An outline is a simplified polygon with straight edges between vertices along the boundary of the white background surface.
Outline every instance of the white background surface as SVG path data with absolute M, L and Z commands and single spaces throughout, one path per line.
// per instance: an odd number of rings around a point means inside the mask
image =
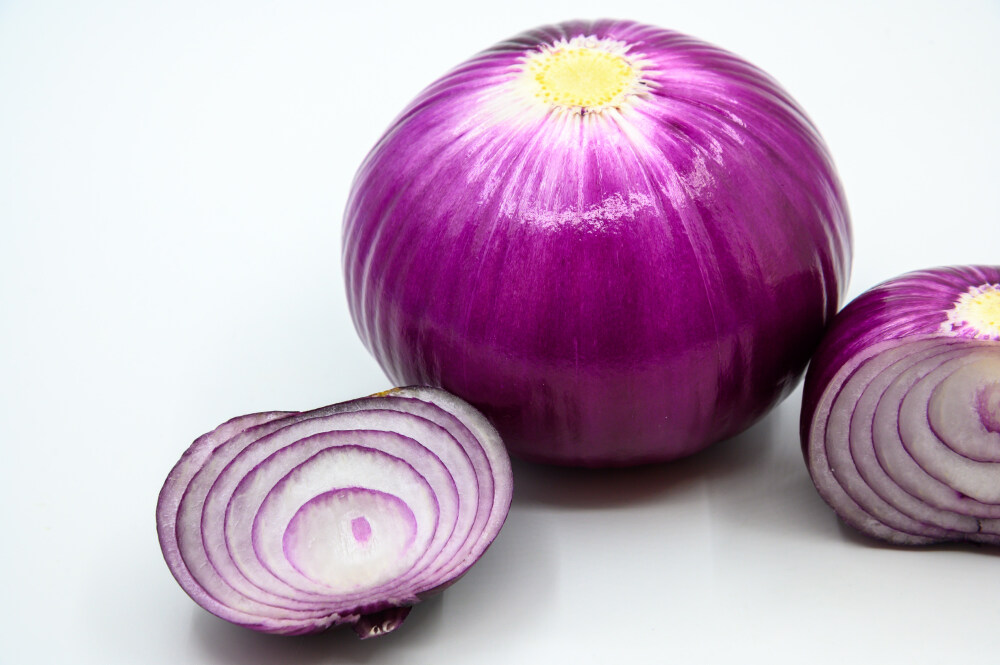
M 344 629 L 302 639 L 265 636 L 229 625 L 196 607 L 174 582 L 161 558 L 154 531 L 154 500 L 166 473 L 193 438 L 231 416 L 260 410 L 312 408 L 388 387 L 349 323 L 339 264 L 340 218 L 354 170 L 390 120 L 425 85 L 471 54 L 531 26 L 570 18 L 616 16 L 678 29 L 735 51 L 773 74 L 813 117 L 835 156 L 851 206 L 857 243 L 851 295 L 906 270 L 950 263 L 999 262 L 1000 5 L 995 2 L 530 2 L 464 3 L 439 1 L 391 4 L 375 2 L 0 2 L 0 543 L 0 663 L 118 664 L 419 663 L 997 663 L 1000 569 L 997 549 L 952 546 L 912 551 L 878 546 L 843 529 L 813 490 L 798 452 L 798 392 L 750 432 L 676 464 L 603 474 L 515 465 L 517 490 L 506 528 L 481 562 L 455 588 L 417 607 L 397 634 L 362 643 Z

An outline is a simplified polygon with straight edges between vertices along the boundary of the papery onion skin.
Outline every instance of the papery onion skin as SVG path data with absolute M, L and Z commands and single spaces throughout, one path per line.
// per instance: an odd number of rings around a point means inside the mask
M 343 257 L 350 311 L 363 341 L 393 382 L 438 385 L 480 408 L 499 429 L 511 453 L 531 460 L 568 465 L 620 466 L 676 459 L 744 430 L 792 391 L 844 292 L 850 268 L 851 240 L 847 209 L 835 169 L 819 134 L 793 100 L 769 76 L 732 54 L 676 32 L 626 21 L 573 21 L 531 30 L 484 51 L 432 84 L 393 123 L 358 171 L 345 215 Z M 598 108 L 547 105 L 524 97 L 526 63 L 564 42 L 603 49 L 631 64 L 640 82 Z
M 849 303 L 835 318 L 809 366 L 804 385 L 800 427 L 804 458 L 817 491 L 845 523 L 872 537 L 898 544 L 919 545 L 957 540 L 1000 545 L 1000 430 L 992 419 L 1000 414 L 993 392 L 1000 397 L 1000 266 L 950 266 L 912 272 L 879 284 Z M 959 305 L 975 295 L 981 297 L 987 317 L 969 316 Z M 954 384 L 962 372 L 975 378 L 976 391 L 956 396 Z M 951 432 L 939 429 L 945 416 Z M 959 423 L 963 427 L 961 436 L 954 436 Z
M 504 523 L 513 494 L 510 461 L 496 429 L 467 403 L 437 388 L 407 387 L 307 412 L 268 412 L 234 418 L 194 442 L 167 477 L 157 503 L 157 532 L 166 564 L 180 585 L 199 605 L 223 619 L 264 633 L 305 634 L 348 623 L 362 639 L 390 633 L 402 623 L 414 603 L 453 584 L 484 554 Z

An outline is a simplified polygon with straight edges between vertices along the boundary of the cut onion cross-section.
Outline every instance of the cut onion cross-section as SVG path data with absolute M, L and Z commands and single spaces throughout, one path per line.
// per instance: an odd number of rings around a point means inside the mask
M 821 496 L 845 522 L 867 534 L 895 543 L 916 545 L 947 541 L 970 541 L 1000 545 L 1000 267 L 972 266 L 933 269 L 911 273 L 884 283 L 859 296 L 838 315 L 810 365 L 803 397 L 802 428 L 803 449 L 809 472 Z
M 237 417 L 196 440 L 168 475 L 157 504 L 157 530 L 165 561 L 182 588 L 203 608 L 230 622 L 268 633 L 297 634 L 316 632 L 337 624 L 351 624 L 363 639 L 397 629 L 414 603 L 454 582 L 474 564 L 496 537 L 509 511 L 512 489 L 511 463 L 497 432 L 481 414 L 460 399 L 436 388 L 408 387 L 306 412 L 269 412 Z

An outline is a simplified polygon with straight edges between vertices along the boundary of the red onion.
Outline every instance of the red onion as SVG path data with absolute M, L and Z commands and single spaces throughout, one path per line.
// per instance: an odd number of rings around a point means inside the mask
M 811 477 L 821 495 L 845 522 L 869 535 L 902 545 L 957 540 L 1000 544 L 1000 266 L 946 267 L 910 273 L 877 286 L 850 303 L 835 319 L 810 366 L 805 383 L 801 426 L 804 454 Z
M 486 412 L 513 453 L 533 460 L 574 465 L 625 465 L 679 458 L 743 430 L 791 392 L 842 297 L 851 261 L 848 214 L 835 170 L 819 135 L 800 109 L 770 77 L 736 56 L 678 33 L 627 21 L 570 22 L 529 31 L 484 51 L 430 85 L 392 124 L 360 168 L 345 214 L 344 260 L 350 308 L 360 336 L 392 381 L 442 386 Z
M 402 388 L 307 412 L 269 412 L 236 417 L 195 441 L 170 473 L 160 494 L 157 510 L 158 535 L 165 560 L 180 585 L 201 606 L 224 619 L 262 632 L 292 634 L 315 632 L 337 624 L 352 624 L 362 639 L 398 628 L 414 602 L 453 583 L 480 557 L 499 532 L 510 506 L 512 482 L 509 458 L 495 429 L 468 404 L 436 388 Z

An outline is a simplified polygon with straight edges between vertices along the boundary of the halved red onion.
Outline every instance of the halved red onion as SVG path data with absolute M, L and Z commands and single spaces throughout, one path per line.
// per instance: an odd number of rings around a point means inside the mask
M 923 544 L 953 540 L 1000 544 L 1000 266 L 945 267 L 911 273 L 876 286 L 852 302 L 837 316 L 807 371 L 801 422 L 803 449 L 809 472 L 820 494 L 846 523 L 870 535 L 899 544 Z
M 195 441 L 170 473 L 158 498 L 157 529 L 166 563 L 181 586 L 200 605 L 223 619 L 263 632 L 290 634 L 315 632 L 339 624 L 351 624 L 363 639 L 398 628 L 413 603 L 453 583 L 480 557 L 499 532 L 509 510 L 512 488 L 511 464 L 497 432 L 480 413 L 461 400 L 437 388 L 409 387 L 306 412 L 270 412 L 237 417 Z
M 820 135 L 792 98 L 768 75 L 735 55 L 677 32 L 626 20 L 569 21 L 528 31 L 481 52 L 431 84 L 397 118 L 360 167 L 345 214 L 343 255 L 348 301 L 359 334 L 393 382 L 437 385 L 468 400 L 492 419 L 513 454 L 543 462 L 588 466 L 628 465 L 680 458 L 745 429 L 792 391 L 842 298 L 850 269 L 851 242 L 847 208 L 833 164 Z

